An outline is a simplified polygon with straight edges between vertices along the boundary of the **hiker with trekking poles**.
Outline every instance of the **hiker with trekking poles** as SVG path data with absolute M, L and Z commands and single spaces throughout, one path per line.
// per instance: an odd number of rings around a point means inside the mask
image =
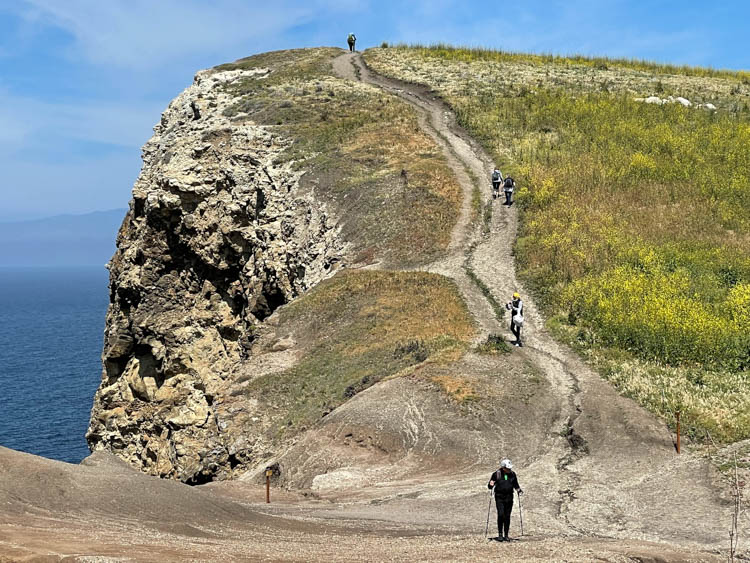
M 512 462 L 508 459 L 503 459 L 500 464 L 500 468 L 492 474 L 487 486 L 491 491 L 490 503 L 488 509 L 485 537 L 487 536 L 489 524 L 489 516 L 492 498 L 494 495 L 497 512 L 497 520 L 498 534 L 497 541 L 511 541 L 508 535 L 509 531 L 511 514 L 514 502 L 513 497 L 514 489 L 518 495 L 519 505 L 519 511 L 521 526 L 521 535 L 523 535 L 523 521 L 521 505 L 521 496 L 523 492 L 518 482 L 517 476 L 512 470 Z

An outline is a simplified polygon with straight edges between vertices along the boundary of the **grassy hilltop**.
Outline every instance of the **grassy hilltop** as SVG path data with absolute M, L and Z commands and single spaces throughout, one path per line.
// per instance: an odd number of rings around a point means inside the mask
M 315 425 L 322 417 L 366 389 L 387 378 L 412 375 L 415 366 L 423 367 L 418 377 L 455 402 L 471 401 L 476 393 L 459 375 L 443 376 L 431 372 L 460 358 L 468 350 L 476 329 L 455 284 L 441 275 L 402 271 L 423 265 L 444 254 L 461 205 L 461 188 L 436 144 L 420 129 L 415 112 L 406 102 L 375 87 L 338 78 L 330 65 L 340 50 L 321 48 L 265 53 L 216 67 L 219 71 L 270 69 L 264 80 L 239 80 L 226 87 L 235 101 L 224 113 L 235 122 L 249 121 L 272 128 L 291 141 L 283 156 L 304 173 L 301 182 L 341 218 L 341 232 L 355 266 L 378 264 L 382 270 L 343 270 L 288 306 L 281 315 L 278 332 L 295 336 L 302 358 L 293 368 L 259 377 L 252 372 L 239 377 L 236 394 L 257 402 L 268 415 L 264 437 L 275 444 Z
M 437 46 L 372 49 L 366 53 L 366 60 L 377 72 L 433 87 L 456 112 L 461 124 L 486 147 L 504 172 L 516 177 L 522 222 L 516 249 L 520 274 L 544 305 L 552 331 L 581 350 L 621 391 L 668 418 L 678 409 L 695 434 L 730 440 L 750 437 L 750 102 L 749 73 L 652 64 L 636 61 L 528 55 Z M 692 105 L 643 103 L 648 96 L 687 98 Z
M 219 66 L 215 70 L 270 69 L 270 75 L 261 81 L 248 79 L 235 82 L 227 89 L 237 102 L 224 112 L 237 123 L 247 120 L 270 127 L 293 142 L 284 155 L 306 173 L 302 182 L 344 217 L 343 237 L 353 245 L 355 261 L 365 263 L 378 261 L 390 267 L 412 266 L 426 263 L 441 253 L 448 242 L 460 203 L 460 189 L 439 152 L 418 126 L 415 114 L 406 103 L 373 87 L 337 78 L 331 68 L 331 59 L 340 52 L 332 47 L 265 53 Z

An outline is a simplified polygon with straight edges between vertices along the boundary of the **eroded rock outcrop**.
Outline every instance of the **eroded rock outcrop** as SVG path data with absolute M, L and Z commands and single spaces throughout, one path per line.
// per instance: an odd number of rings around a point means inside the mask
M 278 307 L 327 276 L 342 256 L 343 246 L 323 205 L 298 190 L 301 173 L 279 158 L 290 143 L 268 128 L 222 115 L 233 100 L 226 87 L 238 80 L 265 80 L 269 69 L 221 71 L 201 71 L 192 85 L 170 104 L 143 150 L 143 169 L 133 189 L 133 199 L 118 236 L 118 248 L 110 264 L 110 304 L 106 321 L 102 382 L 96 394 L 87 438 L 92 450 L 106 449 L 147 473 L 198 483 L 224 476 L 241 455 L 228 440 L 215 413 L 214 401 L 235 368 L 247 357 L 259 324 Z

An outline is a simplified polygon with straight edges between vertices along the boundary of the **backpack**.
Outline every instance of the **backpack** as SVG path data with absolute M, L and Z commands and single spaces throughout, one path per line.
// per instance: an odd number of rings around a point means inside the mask
M 495 476 L 496 477 L 495 492 L 495 496 L 506 497 L 510 495 L 512 499 L 513 489 L 513 472 L 505 475 L 498 469 Z
M 524 309 L 523 302 L 519 299 L 518 305 L 512 305 L 517 308 L 517 312 L 512 315 L 512 322 L 519 327 L 523 326 L 524 321 L 523 310 Z
M 495 182 L 499 182 L 501 179 L 501 175 L 499 171 L 494 171 L 492 175 L 492 181 Z
M 355 41 L 355 37 L 354 34 L 349 34 L 347 40 L 349 43 L 353 43 Z
M 513 188 L 514 183 L 513 179 L 509 176 L 505 178 L 504 187 L 507 188 Z

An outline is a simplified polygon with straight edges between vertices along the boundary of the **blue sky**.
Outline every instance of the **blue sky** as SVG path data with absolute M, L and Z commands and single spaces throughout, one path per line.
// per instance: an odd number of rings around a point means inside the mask
M 750 69 L 748 30 L 750 0 L 716 2 L 555 0 L 535 1 L 494 1 L 414 0 L 402 3 L 385 0 L 238 1 L 150 0 L 0 0 L 0 189 L 2 193 L 0 221 L 19 220 L 65 213 L 79 213 L 127 206 L 132 185 L 140 169 L 140 150 L 167 103 L 191 82 L 194 71 L 262 51 L 307 46 L 344 45 L 347 32 L 356 31 L 360 48 L 391 42 L 439 42 L 537 52 L 599 54 L 736 69 Z

